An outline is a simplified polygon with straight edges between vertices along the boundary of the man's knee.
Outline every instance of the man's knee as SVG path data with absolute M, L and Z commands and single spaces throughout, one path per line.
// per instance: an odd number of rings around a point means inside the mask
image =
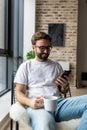
M 34 127 L 38 128 L 38 129 L 39 130 L 40 129 L 41 130 L 56 130 L 56 123 L 53 116 L 48 112 L 44 112 L 44 114 L 39 115 L 35 121 L 36 122 L 34 126 Z M 36 130 L 38 130 L 37 129 L 34 129 Z

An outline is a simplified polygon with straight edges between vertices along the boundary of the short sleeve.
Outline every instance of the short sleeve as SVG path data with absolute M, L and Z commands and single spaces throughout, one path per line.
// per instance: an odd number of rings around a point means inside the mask
M 27 82 L 28 78 L 27 66 L 26 62 L 24 63 L 22 63 L 19 67 L 16 74 L 14 79 L 14 83 L 18 83 L 22 84 L 27 85 L 28 80 Z
M 57 64 L 56 68 L 57 67 L 58 74 L 60 77 L 63 72 L 63 69 L 61 65 L 57 62 L 56 66 Z

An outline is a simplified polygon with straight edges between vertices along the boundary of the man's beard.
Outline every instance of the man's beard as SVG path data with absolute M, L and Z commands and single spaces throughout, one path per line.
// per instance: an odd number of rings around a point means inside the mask
M 43 61 L 46 61 L 48 58 L 49 54 L 47 53 L 38 53 L 36 54 L 39 59 Z

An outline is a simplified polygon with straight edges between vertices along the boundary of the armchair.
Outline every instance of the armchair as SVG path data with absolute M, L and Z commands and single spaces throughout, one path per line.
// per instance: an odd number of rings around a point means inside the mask
M 31 130 L 31 126 L 29 122 L 29 118 L 26 110 L 19 102 L 16 102 L 15 93 L 15 83 L 14 85 L 13 80 L 15 75 L 15 71 L 12 76 L 12 82 L 11 97 L 11 106 L 12 104 L 10 111 L 11 125 L 10 130 L 13 130 L 13 121 L 16 121 L 16 126 L 15 130 L 19 130 L 19 123 L 23 124 L 25 126 L 26 130 L 29 129 L 27 130 Z M 60 130 L 76 130 L 78 124 L 80 120 L 81 119 L 72 119 L 74 120 L 64 121 L 57 123 L 57 129 Z M 63 62 L 60 63 L 64 69 L 65 71 L 65 69 L 69 69 L 69 62 L 64 65 Z M 69 86 L 69 90 L 67 94 L 61 96 L 64 96 L 66 99 L 66 97 L 70 97 L 71 95 L 71 91 Z M 67 68 L 64 68 L 65 67 Z

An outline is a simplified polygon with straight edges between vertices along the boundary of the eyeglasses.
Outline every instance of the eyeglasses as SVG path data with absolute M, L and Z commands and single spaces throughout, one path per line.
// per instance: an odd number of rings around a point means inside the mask
M 52 46 L 34 46 L 40 49 L 40 51 L 46 51 L 44 50 L 50 51 L 52 48 Z

